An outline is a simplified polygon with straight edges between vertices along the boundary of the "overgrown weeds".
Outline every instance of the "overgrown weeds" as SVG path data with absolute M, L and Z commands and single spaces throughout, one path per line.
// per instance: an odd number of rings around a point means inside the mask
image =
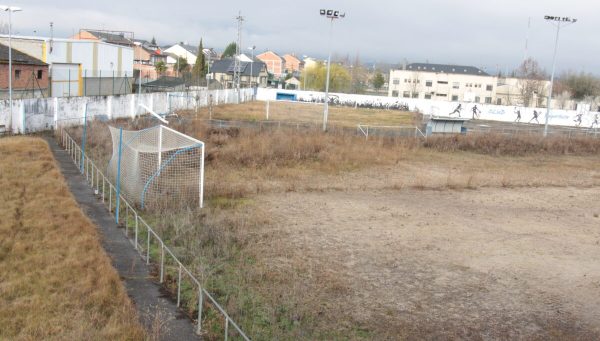
M 144 339 L 145 335 L 137 320 L 137 316 L 117 273 L 101 246 L 97 230 L 77 205 L 55 164 L 47 144 L 39 138 L 13 137 L 0 139 L 0 230 L 0 339 L 13 340 L 40 340 L 45 339 L 68 340 L 137 340 Z

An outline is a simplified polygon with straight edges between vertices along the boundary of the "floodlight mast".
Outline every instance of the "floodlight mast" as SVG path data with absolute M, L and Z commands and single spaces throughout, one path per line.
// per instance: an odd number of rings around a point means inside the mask
M 556 59 L 558 47 L 559 37 L 561 27 L 561 23 L 563 27 L 577 22 L 577 19 L 568 17 L 550 16 L 547 15 L 543 18 L 553 24 L 556 22 L 557 31 L 556 32 L 555 45 L 554 49 L 552 69 L 550 87 L 548 96 L 547 109 L 545 120 L 544 133 L 544 137 L 546 137 L 548 133 L 548 126 L 551 107 L 554 77 L 555 73 Z
M 12 76 L 13 72 L 12 65 L 12 13 L 22 11 L 22 9 L 18 7 L 10 6 L 0 5 L 0 11 L 4 11 L 8 12 L 9 20 L 9 65 L 9 105 L 10 111 L 8 119 L 8 129 L 12 134 L 12 126 L 13 104 L 13 97 Z M 26 127 L 22 127 L 23 131 L 22 133 L 25 133 L 24 128 Z
M 333 24 L 334 20 L 337 19 L 345 18 L 345 13 L 342 13 L 338 10 L 324 9 L 320 9 L 320 15 L 325 17 L 331 20 L 330 30 L 329 45 L 329 50 L 327 66 L 326 84 L 324 104 L 323 127 L 323 132 L 327 131 L 327 127 L 329 99 L 330 68 L 331 62 L 331 55 L 332 51 L 331 44 L 332 46 Z

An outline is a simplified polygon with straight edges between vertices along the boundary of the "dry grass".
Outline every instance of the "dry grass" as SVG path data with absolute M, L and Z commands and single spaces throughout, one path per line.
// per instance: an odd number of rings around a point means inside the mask
M 328 120 L 331 125 L 355 128 L 359 124 L 396 126 L 415 125 L 418 116 L 413 113 L 393 110 L 357 108 L 338 106 L 330 106 Z M 323 115 L 323 104 L 305 103 L 277 102 L 269 102 L 269 120 L 275 121 L 308 122 L 314 123 L 318 126 L 322 123 Z M 226 120 L 242 120 L 259 121 L 266 120 L 266 102 L 256 101 L 237 105 L 232 104 L 215 106 L 213 110 L 212 118 Z M 196 117 L 194 111 L 188 111 L 183 114 L 203 119 L 209 119 L 208 108 L 201 108 Z
M 78 207 L 53 159 L 48 146 L 42 139 L 16 137 L 0 139 L 0 203 L 0 236 L 0 333 L 0 339 L 15 340 L 129 340 L 144 339 L 145 335 L 138 322 L 136 313 L 117 274 L 100 245 L 98 231 Z
M 348 295 L 339 277 L 314 264 L 302 262 L 302 250 L 285 249 L 279 238 L 285 239 L 285 232 L 274 230 L 271 218 L 253 201 L 263 194 L 270 193 L 392 189 L 400 191 L 412 188 L 424 190 L 475 190 L 484 187 L 600 186 L 600 141 L 551 139 L 543 141 L 527 137 L 514 139 L 497 136 L 442 137 L 426 141 L 403 138 L 373 138 L 368 140 L 351 134 L 285 129 L 263 132 L 251 129 L 216 129 L 205 126 L 202 120 L 189 116 L 187 120 L 172 123 L 171 127 L 207 142 L 206 177 L 206 196 L 208 207 L 203 210 L 170 211 L 152 212 L 151 222 L 190 266 L 203 276 L 203 283 L 225 306 L 229 314 L 255 339 L 368 339 L 373 337 L 365 328 L 324 313 Z M 226 117 L 216 113 L 217 118 L 258 119 L 264 104 L 253 103 L 245 106 L 221 106 L 214 109 L 235 115 Z M 149 120 L 139 120 L 133 123 L 122 121 L 117 123 L 129 129 L 140 129 L 157 123 Z M 103 141 L 95 141 L 91 152 L 110 152 L 110 143 L 105 136 Z M 265 259 L 266 250 L 282 256 L 276 259 Z M 249 106 L 254 109 L 239 115 L 234 110 L 247 111 Z M 203 108 L 198 118 L 207 113 Z M 307 283 L 318 284 L 309 288 Z

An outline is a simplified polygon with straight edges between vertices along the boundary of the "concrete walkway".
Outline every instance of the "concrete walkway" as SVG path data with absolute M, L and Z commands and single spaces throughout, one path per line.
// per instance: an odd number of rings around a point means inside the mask
M 128 294 L 136 306 L 141 322 L 151 337 L 157 337 L 161 340 L 197 340 L 201 339 L 194 333 L 194 324 L 177 307 L 175 303 L 161 293 L 160 286 L 151 277 L 149 268 L 125 236 L 123 230 L 118 228 L 112 216 L 102 202 L 96 198 L 91 188 L 86 182 L 69 156 L 56 142 L 53 138 L 47 137 L 46 139 L 69 187 L 80 207 L 97 226 L 102 236 L 102 244 L 123 281 Z

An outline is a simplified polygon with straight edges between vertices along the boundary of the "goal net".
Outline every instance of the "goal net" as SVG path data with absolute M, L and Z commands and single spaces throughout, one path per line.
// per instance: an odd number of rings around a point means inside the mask
M 113 179 L 120 179 L 120 189 L 126 198 L 144 207 L 203 206 L 204 168 L 204 143 L 163 125 L 153 127 L 138 131 L 126 131 L 114 127 L 110 127 L 113 149 L 113 153 L 108 165 L 108 172 Z

